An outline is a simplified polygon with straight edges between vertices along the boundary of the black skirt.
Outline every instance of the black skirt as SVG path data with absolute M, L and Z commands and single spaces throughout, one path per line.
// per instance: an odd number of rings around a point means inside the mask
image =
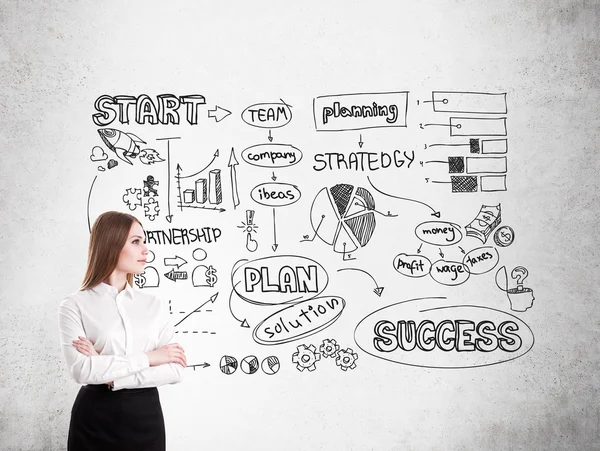
M 82 386 L 77 396 L 72 409 L 68 440 L 68 451 L 165 451 L 165 432 L 163 415 L 157 388 L 124 389 L 111 392 L 106 384 Z

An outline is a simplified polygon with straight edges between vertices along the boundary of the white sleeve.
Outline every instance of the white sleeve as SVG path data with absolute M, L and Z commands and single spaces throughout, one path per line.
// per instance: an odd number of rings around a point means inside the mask
M 70 373 L 78 384 L 103 384 L 135 373 L 149 367 L 148 357 L 144 352 L 140 352 L 127 355 L 107 355 L 85 356 L 76 349 L 72 342 L 80 336 L 86 336 L 78 306 L 72 298 L 67 298 L 60 304 L 58 317 L 61 351 Z
M 177 363 L 170 363 L 147 368 L 141 371 L 133 373 L 124 377 L 114 380 L 114 390 L 134 388 L 156 387 L 162 385 L 179 383 L 183 380 L 184 367 Z M 174 329 L 168 309 L 167 305 L 161 301 L 161 327 L 159 332 L 157 348 L 159 348 L 174 341 Z

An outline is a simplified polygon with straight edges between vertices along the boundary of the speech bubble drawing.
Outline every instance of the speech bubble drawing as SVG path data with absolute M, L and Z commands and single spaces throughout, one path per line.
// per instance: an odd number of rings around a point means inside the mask
M 258 185 L 252 189 L 250 196 L 258 204 L 270 207 L 280 207 L 290 205 L 298 201 L 301 197 L 301 193 L 297 186 L 287 183 L 273 182 L 269 182 Z
M 280 168 L 293 166 L 301 160 L 303 155 L 299 149 L 289 144 L 266 143 L 248 147 L 242 151 L 241 156 L 244 161 L 249 164 L 257 167 L 270 168 Z
M 345 307 L 345 300 L 337 296 L 325 296 L 306 300 L 274 313 L 257 325 L 253 332 L 253 338 L 257 343 L 265 345 L 273 345 L 285 343 L 308 337 L 326 328 L 338 319 Z
M 328 283 L 328 275 L 324 268 L 317 262 L 306 257 L 289 255 L 276 255 L 262 258 L 247 262 L 234 268 L 231 279 L 234 290 L 241 298 L 250 303 L 258 305 L 280 305 L 300 302 L 306 299 L 315 297 L 322 293 Z
M 472 250 L 465 255 L 463 259 L 463 263 L 471 274 L 478 275 L 485 274 L 495 268 L 499 261 L 499 255 L 496 248 L 489 246 L 484 246 Z
M 448 246 L 459 243 L 463 236 L 459 225 L 450 222 L 440 221 L 429 221 L 419 224 L 415 229 L 415 234 L 420 240 L 426 243 L 438 246 Z
M 405 276 L 416 278 L 426 276 L 430 272 L 432 264 L 428 258 L 422 255 L 410 255 L 402 253 L 396 256 L 393 262 L 393 266 L 396 271 Z
M 290 107 L 284 103 L 260 103 L 249 106 L 242 112 L 241 117 L 243 121 L 247 124 L 255 127 L 272 129 L 282 127 L 288 124 L 292 118 L 292 113 Z
M 508 313 L 487 307 L 471 305 L 455 305 L 446 298 L 429 297 L 409 300 L 390 305 L 374 311 L 359 322 L 354 331 L 355 342 L 363 351 L 375 357 L 394 363 L 419 367 L 457 369 L 480 367 L 507 362 L 523 356 L 533 347 L 535 341 L 533 332 L 524 321 Z
M 452 286 L 460 285 L 468 280 L 470 273 L 467 267 L 462 262 L 447 261 L 442 259 L 433 263 L 430 272 L 431 277 L 437 282 L 443 285 Z

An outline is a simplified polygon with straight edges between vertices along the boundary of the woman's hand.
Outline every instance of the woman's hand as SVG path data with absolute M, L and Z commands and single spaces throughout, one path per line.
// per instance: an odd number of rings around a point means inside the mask
M 187 362 L 184 350 L 178 343 L 171 343 L 150 352 L 146 353 L 149 360 L 150 366 L 157 366 L 170 363 L 177 363 L 185 367 L 187 366 Z
M 93 345 L 94 344 L 85 338 L 86 337 L 78 336 L 79 340 L 73 340 L 73 346 L 81 353 L 87 356 L 93 356 L 98 355 Z

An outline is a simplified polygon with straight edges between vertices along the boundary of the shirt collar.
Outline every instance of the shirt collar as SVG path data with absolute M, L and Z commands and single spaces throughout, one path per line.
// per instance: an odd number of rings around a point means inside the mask
M 116 288 L 106 283 L 102 282 L 91 289 L 100 295 L 104 295 L 109 294 L 116 297 L 119 293 Z M 132 286 L 127 282 L 124 291 L 130 298 L 134 299 L 134 291 Z

